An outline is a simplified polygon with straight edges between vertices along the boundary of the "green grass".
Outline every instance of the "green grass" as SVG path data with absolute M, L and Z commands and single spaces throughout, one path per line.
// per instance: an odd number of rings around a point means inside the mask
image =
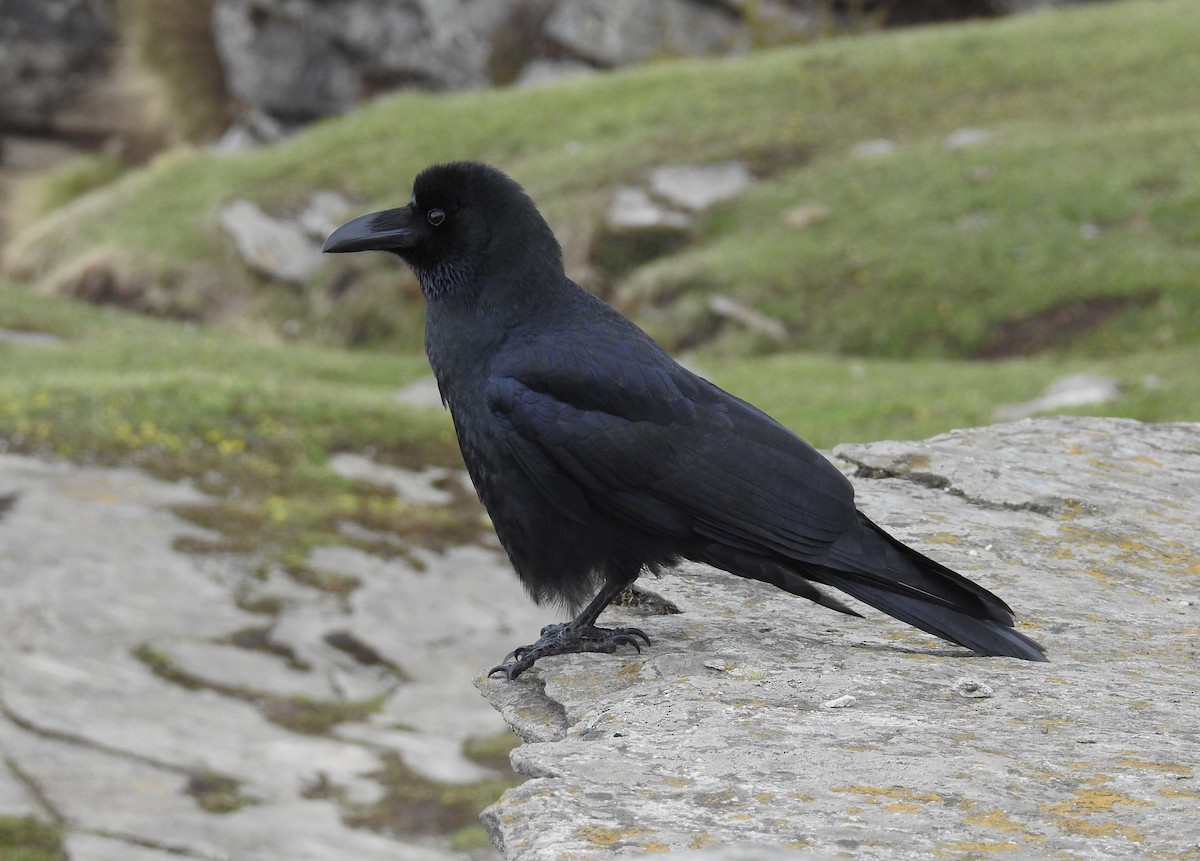
M 61 841 L 61 828 L 25 817 L 7 815 L 0 817 L 0 860 L 5 861 L 65 861 L 67 856 Z
M 404 201 L 413 175 L 430 162 L 466 157 L 493 161 L 513 173 L 535 196 L 569 248 L 585 247 L 615 184 L 634 181 L 652 164 L 742 158 L 767 180 L 751 193 L 706 215 L 691 246 L 626 276 L 669 305 L 631 301 L 625 306 L 671 345 L 705 327 L 702 297 L 713 291 L 734 295 L 784 320 L 790 333 L 783 349 L 900 357 L 961 357 L 996 351 L 1009 325 L 1066 305 L 1108 296 L 1117 308 L 1083 332 L 1048 341 L 1077 355 L 1200 344 L 1200 298 L 1192 276 L 1200 263 L 1200 102 L 1189 96 L 1200 77 L 1200 6 L 1190 0 L 1129 0 L 990 22 L 889 32 L 766 51 L 735 59 L 673 61 L 535 89 L 391 96 L 346 117 L 320 123 L 279 146 L 230 157 L 180 150 L 58 211 L 15 237 L 7 267 L 22 277 L 61 285 L 88 260 L 102 259 L 159 290 L 184 296 L 171 308 L 247 325 L 246 306 L 265 329 L 299 318 L 305 335 L 335 341 L 378 340 L 415 350 L 420 330 L 401 309 L 420 302 L 403 274 L 386 257 L 333 261 L 300 293 L 273 288 L 243 271 L 216 220 L 222 202 L 246 195 L 272 211 L 296 209 L 314 188 L 337 188 L 354 198 L 357 211 Z M 807 202 L 828 206 L 831 217 L 800 232 L 782 226 L 780 215 Z M 947 134 L 966 125 L 987 128 L 994 140 L 952 152 L 941 144 Z M 890 158 L 853 158 L 853 144 L 880 136 L 898 142 Z M 743 338 L 728 345 L 735 352 L 763 346 Z M 340 293 L 355 274 L 360 288 Z M 351 319 L 330 318 L 331 305 Z M 400 320 L 375 331 L 369 323 Z
M 8 449 L 99 463 L 133 462 L 167 478 L 189 477 L 224 500 L 219 507 L 199 507 L 189 515 L 203 526 L 223 530 L 224 540 L 207 549 L 257 553 L 274 547 L 280 559 L 302 575 L 303 550 L 320 540 L 337 540 L 336 521 L 349 518 L 372 530 L 397 532 L 419 543 L 468 542 L 481 528 L 469 498 L 443 510 L 407 506 L 384 491 L 340 479 L 326 468 L 328 454 L 342 450 L 365 451 L 384 461 L 406 466 L 459 463 L 449 419 L 442 411 L 409 409 L 393 402 L 395 388 L 428 372 L 424 357 L 275 344 L 191 325 L 147 319 L 0 286 L 0 327 L 56 333 L 66 340 L 56 347 L 0 343 L 0 439 Z M 986 362 L 939 359 L 863 359 L 800 353 L 738 357 L 699 352 L 690 363 L 723 387 L 760 406 L 819 446 L 884 438 L 920 438 L 955 427 L 987 424 L 996 407 L 1030 399 L 1063 373 L 1089 372 L 1111 375 L 1123 385 L 1121 398 L 1101 408 L 1103 413 L 1153 421 L 1200 420 L 1200 347 L 1180 347 L 1100 358 L 1039 357 Z
M 1200 421 L 1200 348 L 1190 347 L 1103 358 L 1038 358 L 983 362 L 930 359 L 904 360 L 856 359 L 798 354 L 785 354 L 724 360 L 706 367 L 700 359 L 699 370 L 725 388 L 754 403 L 819 447 L 884 439 L 919 439 L 957 428 L 991 424 L 996 407 L 1032 400 L 1051 382 L 1068 373 L 1087 373 L 1109 376 L 1119 382 L 1122 394 L 1114 401 L 1097 406 L 1057 411 L 1064 414 L 1095 414 L 1151 421 Z
M 148 319 L 35 294 L 0 284 L 0 328 L 46 332 L 63 337 L 63 343 L 49 346 L 0 343 L 0 444 L 9 451 L 58 456 L 85 463 L 133 463 L 167 479 L 189 478 L 201 489 L 217 496 L 218 505 L 185 508 L 179 511 L 224 536 L 209 549 L 247 552 L 267 563 L 299 564 L 314 543 L 346 540 L 338 530 L 342 521 L 397 532 L 418 543 L 436 542 L 440 531 L 461 539 L 464 519 L 477 510 L 466 500 L 452 510 L 431 510 L 405 504 L 386 489 L 344 480 L 328 470 L 327 456 L 342 449 L 371 453 L 378 460 L 404 466 L 461 463 L 445 413 L 403 407 L 393 399 L 397 386 L 428 372 L 423 357 L 329 350 L 301 345 L 272 344 L 188 324 Z

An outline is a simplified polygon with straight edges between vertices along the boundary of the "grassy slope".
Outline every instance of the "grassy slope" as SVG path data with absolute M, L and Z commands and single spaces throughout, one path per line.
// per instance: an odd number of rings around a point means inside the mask
M 767 409 L 817 443 L 916 436 L 988 421 L 995 406 L 1032 397 L 1060 373 L 1087 370 L 1115 375 L 1126 386 L 1123 398 L 1104 411 L 1151 420 L 1200 419 L 1197 265 L 1200 100 L 1189 97 L 1199 73 L 1200 7 L 1188 0 L 1130 1 L 1000 22 L 885 34 L 716 62 L 671 63 L 528 91 L 398 96 L 314 128 L 284 145 L 230 158 L 179 152 L 49 217 L 26 234 L 14 256 L 38 270 L 106 246 L 147 267 L 223 266 L 233 258 L 214 218 L 220 202 L 242 193 L 273 207 L 296 205 L 314 188 L 340 186 L 368 207 L 403 200 L 413 171 L 437 158 L 486 157 L 520 175 L 565 233 L 595 217 L 611 187 L 662 161 L 745 157 L 773 178 L 705 220 L 694 246 L 631 277 L 738 294 L 789 320 L 800 344 L 923 358 L 847 360 L 804 354 L 736 358 L 704 351 L 693 360 L 730 389 Z M 270 345 L 190 326 L 157 322 L 51 301 L 0 285 L 0 326 L 54 331 L 69 340 L 55 349 L 0 344 L 0 438 L 7 447 L 101 461 L 128 456 L 168 475 L 208 475 L 213 490 L 234 489 L 299 521 L 326 538 L 331 515 L 320 500 L 346 491 L 322 466 L 329 450 L 373 448 L 392 461 L 453 461 L 446 417 L 405 411 L 390 401 L 391 388 L 425 371 L 416 351 L 386 355 Z M 1060 357 L 980 364 L 941 358 L 982 341 L 994 321 L 1071 297 L 1159 290 L 1169 299 L 1128 313 Z M 945 133 L 967 125 L 986 126 L 1002 136 L 994 142 L 953 154 L 940 147 Z M 779 214 L 808 201 L 830 206 L 831 218 L 797 233 L 781 225 Z M 903 144 L 891 158 L 864 160 L 846 156 L 853 143 L 881 135 Z M 395 283 L 397 267 L 385 258 L 386 283 Z
M 1190 0 L 1131 0 L 995 22 L 897 32 L 767 52 L 733 60 L 673 62 L 535 89 L 389 97 L 351 116 L 320 124 L 284 145 L 234 157 L 180 152 L 33 225 L 10 250 L 10 268 L 38 278 L 99 248 L 175 281 L 215 268 L 222 279 L 244 282 L 215 218 L 221 202 L 244 194 L 273 209 L 298 206 L 312 188 L 343 188 L 366 208 L 403 201 L 415 171 L 433 161 L 470 156 L 497 162 L 524 182 L 565 237 L 588 232 L 616 183 L 636 180 L 647 165 L 743 157 L 771 181 L 706 218 L 692 247 L 631 276 L 677 296 L 718 291 L 741 297 L 789 322 L 793 347 L 879 355 L 968 355 L 987 346 L 1005 320 L 1024 318 L 1055 304 L 1100 296 L 1161 296 L 1148 306 L 1131 308 L 1075 346 L 1080 354 L 1200 343 L 1200 292 L 1193 288 L 1200 257 L 1200 100 L 1191 95 L 1200 76 L 1200 6 Z M 781 225 L 781 214 L 805 202 L 829 206 L 831 218 L 800 233 Z M 986 127 L 999 137 L 976 147 L 950 153 L 940 141 L 964 126 Z M 882 136 L 897 141 L 901 149 L 890 158 L 856 159 L 848 154 L 855 143 Z M 650 319 L 651 328 L 670 338 L 671 326 Z M 415 346 L 415 327 L 404 327 L 403 343 Z

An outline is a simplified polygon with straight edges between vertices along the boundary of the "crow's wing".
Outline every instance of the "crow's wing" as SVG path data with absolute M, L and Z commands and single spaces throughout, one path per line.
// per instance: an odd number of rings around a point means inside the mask
M 573 347 L 569 352 L 553 342 L 523 353 L 520 362 L 496 365 L 487 385 L 488 404 L 515 459 L 552 503 L 583 524 L 598 511 L 640 529 L 665 536 L 706 538 L 730 547 L 820 563 L 831 544 L 857 521 L 852 489 L 845 477 L 814 449 L 765 414 L 680 367 L 663 354 L 620 355 L 624 348 L 616 345 L 604 353 Z

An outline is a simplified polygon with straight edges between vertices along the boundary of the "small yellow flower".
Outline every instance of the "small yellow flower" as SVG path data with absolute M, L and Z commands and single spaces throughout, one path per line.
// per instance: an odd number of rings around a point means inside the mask
M 219 442 L 217 446 L 218 450 L 221 454 L 226 455 L 243 452 L 246 448 L 246 444 L 244 440 L 236 439 L 224 439 Z

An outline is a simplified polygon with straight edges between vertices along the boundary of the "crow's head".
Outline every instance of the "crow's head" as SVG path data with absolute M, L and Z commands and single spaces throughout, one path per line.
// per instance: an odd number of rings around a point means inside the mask
M 398 255 L 415 270 L 427 300 L 472 293 L 484 288 L 483 280 L 498 286 L 530 283 L 529 273 L 562 272 L 561 252 L 552 232 L 522 188 L 502 172 L 482 163 L 461 161 L 431 166 L 415 177 L 412 196 L 406 206 L 364 215 L 343 224 L 327 238 L 322 251 L 336 253 L 383 249 Z

